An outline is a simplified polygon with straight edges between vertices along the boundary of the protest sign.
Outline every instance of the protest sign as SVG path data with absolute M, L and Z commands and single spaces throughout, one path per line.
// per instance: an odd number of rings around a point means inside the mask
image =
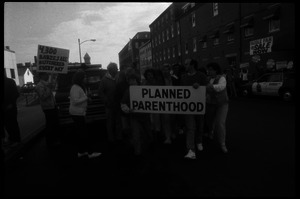
M 130 107 L 134 112 L 145 113 L 155 113 L 178 114 L 204 114 L 205 112 L 206 86 L 201 86 L 196 89 L 191 86 L 130 86 Z
M 38 72 L 57 73 L 67 73 L 68 69 L 69 50 L 53 47 L 46 46 L 42 45 L 38 45 L 37 60 L 37 70 Z

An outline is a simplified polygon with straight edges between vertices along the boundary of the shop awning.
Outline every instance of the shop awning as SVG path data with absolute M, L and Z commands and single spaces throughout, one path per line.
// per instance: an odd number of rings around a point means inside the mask
M 207 41 L 207 35 L 204 35 L 199 41 L 199 42 L 203 42 Z
M 223 31 L 223 34 L 229 34 L 234 32 L 234 24 L 230 25 L 225 28 L 225 31 Z
M 281 8 L 280 6 L 275 6 L 277 7 L 273 7 L 267 10 L 265 16 L 264 15 L 263 20 L 274 19 L 278 19 L 280 18 L 280 14 Z
M 208 37 L 211 39 L 220 37 L 219 36 L 219 31 L 216 31 Z
M 254 24 L 254 18 L 252 17 L 250 17 L 246 19 L 243 19 L 241 24 L 240 28 L 248 27 L 252 27 Z

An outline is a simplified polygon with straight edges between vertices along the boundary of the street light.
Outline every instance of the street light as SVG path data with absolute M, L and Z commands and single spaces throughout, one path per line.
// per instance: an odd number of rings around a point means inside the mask
M 80 63 L 82 63 L 81 54 L 81 44 L 87 41 L 91 41 L 95 42 L 96 40 L 97 39 L 92 39 L 86 40 L 82 42 L 80 42 L 80 39 L 78 39 L 79 49 Z

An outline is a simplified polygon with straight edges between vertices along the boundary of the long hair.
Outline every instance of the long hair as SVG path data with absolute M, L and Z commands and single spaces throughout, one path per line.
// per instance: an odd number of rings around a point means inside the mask
M 221 68 L 219 64 L 215 62 L 210 62 L 212 63 L 208 63 L 206 67 L 208 69 L 209 68 L 213 68 L 211 69 L 215 70 L 217 75 L 220 75 L 222 72 Z
M 79 70 L 73 75 L 72 82 L 72 83 L 77 85 L 81 87 L 84 91 L 86 94 L 86 88 L 84 82 L 85 76 L 85 72 L 83 70 Z

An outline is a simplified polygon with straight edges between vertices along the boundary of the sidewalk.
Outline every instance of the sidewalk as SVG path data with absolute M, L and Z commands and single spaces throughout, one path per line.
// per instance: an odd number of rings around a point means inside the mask
M 24 103 L 18 103 L 18 121 L 20 130 L 21 138 L 21 142 L 18 146 L 12 147 L 4 148 L 5 158 L 6 161 L 14 157 L 18 154 L 26 147 L 31 143 L 29 142 L 35 139 L 44 128 L 45 126 L 45 117 L 41 107 L 40 104 L 36 104 L 31 106 L 26 106 L 26 104 Z

